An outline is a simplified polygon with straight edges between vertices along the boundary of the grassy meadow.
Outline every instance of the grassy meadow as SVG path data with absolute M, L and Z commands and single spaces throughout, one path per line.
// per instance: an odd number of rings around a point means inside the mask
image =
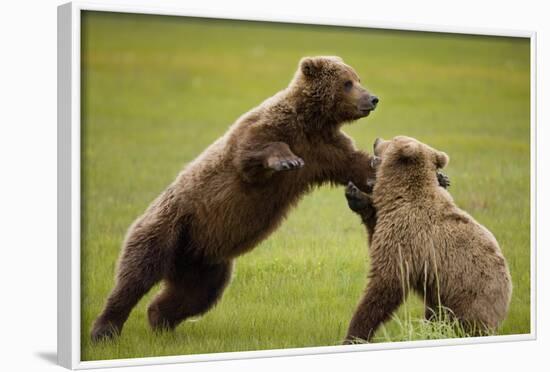
M 376 136 L 388 138 L 402 134 L 414 137 L 448 153 L 451 159 L 446 171 L 452 181 L 451 191 L 458 205 L 494 232 L 510 265 L 514 289 L 509 315 L 498 334 L 517 334 L 530 332 L 530 180 L 529 40 L 522 39 L 230 21 L 86 12 L 82 20 L 82 287 L 81 340 L 82 360 L 91 360 L 336 345 L 341 343 L 357 302 L 365 286 L 368 267 L 366 230 L 346 205 L 343 188 L 322 187 L 304 198 L 279 230 L 252 252 L 238 259 L 234 277 L 221 302 L 202 318 L 183 323 L 172 333 L 152 333 L 146 319 L 146 306 L 159 287 L 155 287 L 133 310 L 119 339 L 94 345 L 89 340 L 90 328 L 113 284 L 116 261 L 127 227 L 190 161 L 224 132 L 236 118 L 288 84 L 301 57 L 309 55 L 338 55 L 357 70 L 364 85 L 381 97 L 379 108 L 368 117 L 344 128 L 360 147 L 369 150 Z M 421 299 L 410 297 L 393 319 L 377 332 L 375 342 L 461 336 L 444 325 L 425 324 Z

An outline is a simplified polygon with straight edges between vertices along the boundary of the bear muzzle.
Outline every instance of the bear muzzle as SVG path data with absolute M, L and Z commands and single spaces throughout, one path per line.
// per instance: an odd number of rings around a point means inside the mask
M 379 98 L 376 96 L 365 93 L 360 98 L 358 103 L 358 107 L 359 111 L 366 116 L 372 111 L 375 110 L 379 102 Z

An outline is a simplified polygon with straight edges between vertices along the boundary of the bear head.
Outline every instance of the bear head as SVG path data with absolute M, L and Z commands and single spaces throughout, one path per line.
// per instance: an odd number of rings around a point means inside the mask
M 428 184 L 439 185 L 436 171 L 445 167 L 449 161 L 448 155 L 429 146 L 413 138 L 404 136 L 398 136 L 390 140 L 384 140 L 378 137 L 374 144 L 374 150 L 373 167 L 377 167 L 377 179 L 382 180 L 390 177 L 393 184 L 405 183 L 409 185 L 425 185 L 427 180 Z
M 305 57 L 301 59 L 298 69 L 291 84 L 305 99 L 308 104 L 311 112 L 315 112 L 317 117 L 312 121 L 338 124 L 355 120 L 369 115 L 377 106 L 379 99 L 362 86 L 358 74 L 339 57 L 333 56 L 321 56 L 317 57 Z

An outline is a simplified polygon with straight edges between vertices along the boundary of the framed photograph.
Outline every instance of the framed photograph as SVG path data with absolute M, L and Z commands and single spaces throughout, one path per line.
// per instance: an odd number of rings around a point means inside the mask
M 345 352 L 525 340 L 536 338 L 535 289 L 535 168 L 535 32 L 428 27 L 343 20 L 284 18 L 74 2 L 58 7 L 58 357 L 61 365 L 74 369 Z

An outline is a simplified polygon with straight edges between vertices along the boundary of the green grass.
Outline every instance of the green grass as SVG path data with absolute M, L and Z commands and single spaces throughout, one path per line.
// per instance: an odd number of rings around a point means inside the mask
M 82 99 L 82 360 L 91 360 L 331 345 L 340 344 L 356 304 L 365 285 L 368 266 L 366 234 L 357 217 L 347 208 L 342 188 L 322 187 L 304 198 L 280 229 L 253 251 L 238 260 L 232 283 L 216 308 L 197 321 L 185 322 L 172 333 L 152 334 L 146 322 L 146 307 L 156 287 L 134 309 L 119 340 L 92 345 L 89 340 L 89 330 L 113 284 L 116 259 L 127 227 L 174 178 L 180 169 L 223 133 L 236 118 L 288 84 L 302 55 L 339 55 L 357 70 L 364 84 L 382 98 L 379 109 L 371 116 L 345 128 L 361 148 L 370 149 L 375 136 L 411 135 L 449 154 L 451 159 L 447 172 L 452 180 L 452 192 L 458 205 L 472 214 L 495 234 L 509 263 L 514 287 L 510 312 L 499 334 L 517 334 L 530 332 L 530 223 L 529 40 L 521 39 L 242 22 L 86 12 L 83 18 Z M 376 341 L 462 336 L 443 324 L 425 325 L 421 300 L 413 296 L 376 335 Z

